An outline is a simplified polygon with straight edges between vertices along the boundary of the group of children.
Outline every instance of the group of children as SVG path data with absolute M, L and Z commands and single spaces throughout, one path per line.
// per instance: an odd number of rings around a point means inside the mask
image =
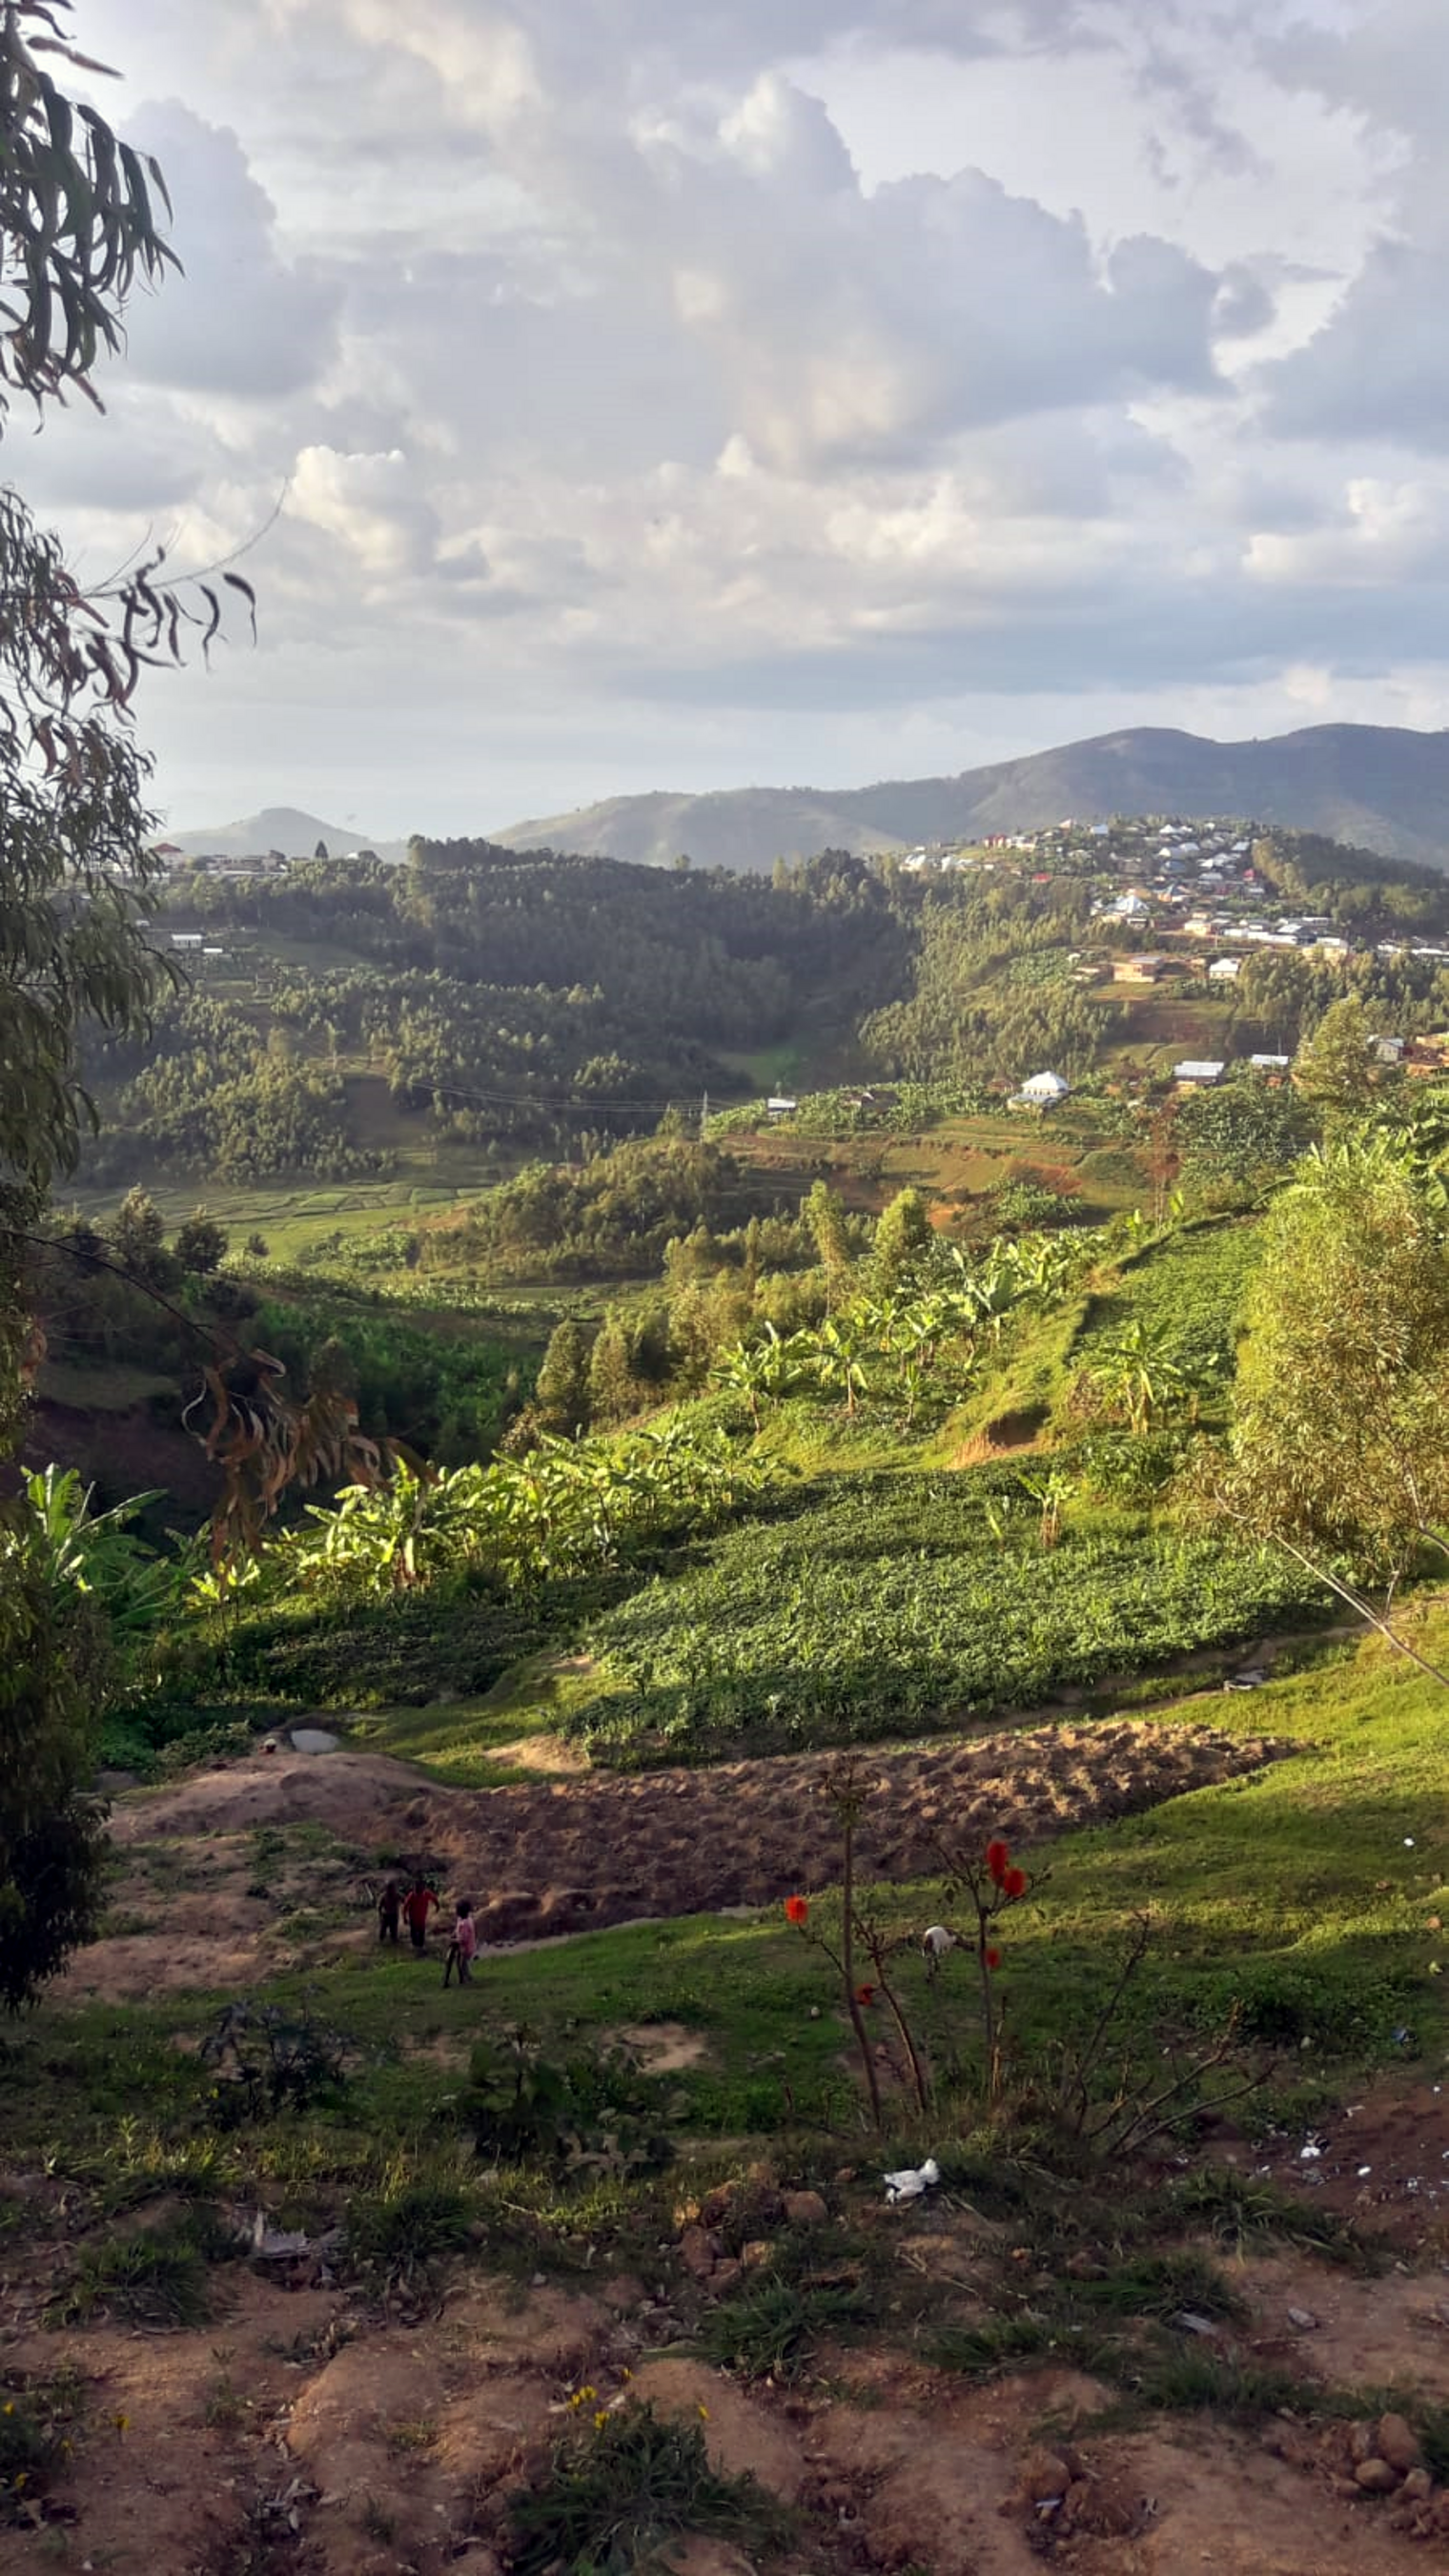
M 398 1947 L 401 1923 L 406 1922 L 413 1950 L 420 1954 L 426 1953 L 429 1915 L 440 1904 L 436 1891 L 420 1871 L 404 1893 L 394 1878 L 387 1879 L 377 1904 L 380 1943 Z M 459 1899 L 445 1962 L 444 1986 L 450 1985 L 455 1968 L 460 1986 L 471 1981 L 472 1963 L 478 1952 L 478 1938 L 470 1899 Z

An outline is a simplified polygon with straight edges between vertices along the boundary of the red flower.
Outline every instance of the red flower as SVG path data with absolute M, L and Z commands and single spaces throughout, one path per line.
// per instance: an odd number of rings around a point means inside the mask
M 792 1895 L 784 1901 L 784 1910 L 787 1921 L 796 1927 L 802 1927 L 808 1922 L 809 1910 L 808 1900 L 800 1895 Z
M 986 1849 L 986 1867 L 994 1882 L 1000 1886 L 1003 1881 L 1009 1865 L 1009 1847 L 1004 1839 L 997 1837 L 989 1842 Z
M 1017 1900 L 1026 1893 L 1028 1883 L 1025 1871 L 1019 1867 L 1011 1867 L 1005 1873 L 1000 1882 L 1004 1894 L 1008 1900 Z
M 993 1946 L 987 1948 L 984 1953 L 985 1964 L 989 1970 L 1000 1969 L 1002 1955 L 999 1948 Z
M 857 2004 L 868 2006 L 873 2004 L 875 1995 L 874 1985 L 864 1984 L 857 1989 L 855 1997 Z

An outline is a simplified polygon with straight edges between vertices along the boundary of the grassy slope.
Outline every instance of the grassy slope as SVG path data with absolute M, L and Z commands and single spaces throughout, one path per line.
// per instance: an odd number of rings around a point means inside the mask
M 1449 2035 L 1445 1979 L 1430 1973 L 1449 1937 L 1424 1928 L 1449 1906 L 1449 1810 L 1443 1794 L 1446 1703 L 1443 1691 L 1376 1640 L 1251 1695 L 1191 1699 L 1161 1713 L 1165 1722 L 1211 1722 L 1290 1739 L 1305 1749 L 1247 1782 L 1196 1792 L 1151 1813 L 1067 1836 L 1050 1851 L 1050 1888 L 1010 1925 L 1012 2013 L 1023 2035 L 1064 2037 L 1101 1974 L 1104 1949 L 1120 1940 L 1144 1906 L 1158 1919 L 1159 1938 L 1141 2015 L 1214 2026 L 1237 1996 L 1245 2000 L 1247 2033 L 1295 2047 L 1308 2036 L 1311 2074 L 1325 2054 L 1394 2061 L 1394 2030 L 1408 2025 L 1428 2059 L 1442 2061 Z M 679 2016 L 711 2032 L 719 2068 L 744 2084 L 768 2025 L 804 2076 L 820 2070 L 818 2034 L 801 2015 L 821 1972 L 811 1953 L 774 1918 L 755 1924 L 697 1922 L 609 1934 L 488 1963 L 487 1983 L 498 2008 L 556 2028 L 564 2018 L 605 2027 L 620 2013 Z M 1449 1609 L 1412 1611 L 1417 1642 L 1449 1660 Z M 339 2014 L 368 1983 L 368 1962 L 337 1974 L 332 1989 Z M 903 1921 L 919 1921 L 925 1909 L 913 1891 L 887 1890 L 880 1908 Z
M 1277 2049 L 1279 2081 L 1297 2092 L 1344 2072 L 1414 2059 L 1435 2076 L 1449 2061 L 1445 1934 L 1425 1928 L 1449 1909 L 1449 1814 L 1443 1796 L 1444 1692 L 1376 1640 L 1247 1698 L 1192 1699 L 1162 1713 L 1166 1723 L 1202 1720 L 1290 1738 L 1303 1749 L 1250 1781 L 1190 1794 L 1152 1813 L 1067 1836 L 1050 1848 L 1048 1885 L 1006 1926 L 1002 1984 L 1017 2039 L 1033 2051 L 1077 2033 L 1138 1913 L 1151 1911 L 1157 1940 L 1128 2015 L 1126 2046 L 1144 2069 L 1157 2057 L 1164 2031 L 1214 2031 L 1238 2003 L 1244 2037 Z M 749 1920 L 704 1918 L 624 1929 L 485 1959 L 482 1997 L 441 1992 L 436 1972 L 362 1950 L 339 1966 L 300 1960 L 273 1992 L 311 2005 L 374 2053 L 358 2084 L 355 2143 L 335 2149 L 365 2167 L 374 2151 L 363 2131 L 423 2135 L 457 2080 L 429 2051 L 445 2035 L 522 2019 L 553 2048 L 575 2049 L 625 2025 L 668 2017 L 701 2031 L 708 2044 L 702 2065 L 670 2079 L 691 2129 L 731 2137 L 849 2115 L 837 2023 L 809 2009 L 829 1997 L 820 1958 L 773 1915 Z M 207 2024 L 215 2003 L 188 1995 L 147 2007 L 50 2011 L 33 2087 L 17 2082 L 11 2108 L 17 2146 L 93 2129 L 98 2147 L 140 2099 L 161 2123 L 194 2085 L 171 2035 Z M 933 1919 L 934 1890 L 882 1889 L 878 1911 L 903 1925 Z M 1416 1643 L 1449 1658 L 1449 1608 L 1415 1612 Z M 282 2131 L 268 2145 L 295 2157 Z

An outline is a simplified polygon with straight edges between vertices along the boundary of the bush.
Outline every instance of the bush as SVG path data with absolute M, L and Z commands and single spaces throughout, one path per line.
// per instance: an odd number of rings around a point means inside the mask
M 477 2154 L 507 2163 L 544 2163 L 578 2172 L 620 2174 L 660 2171 L 672 2156 L 672 2145 L 658 2124 L 655 2099 L 646 2081 L 622 2055 L 600 2056 L 555 2066 L 545 2059 L 528 2031 L 518 2026 L 497 2040 L 481 2040 L 472 2053 L 467 2086 L 458 2103 L 460 2119 L 471 2130 Z
M 274 2118 L 285 2110 L 299 2111 L 338 2096 L 346 2082 L 347 2041 L 319 2025 L 306 2012 L 290 2013 L 279 2007 L 236 2003 L 224 2007 L 213 2030 L 202 2040 L 199 2055 L 213 2075 L 213 2115 L 218 2126 L 227 2129 Z

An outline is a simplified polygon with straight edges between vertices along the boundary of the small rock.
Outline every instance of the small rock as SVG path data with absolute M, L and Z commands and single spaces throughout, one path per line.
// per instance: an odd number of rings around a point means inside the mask
M 1411 2427 L 1401 2414 L 1389 2413 L 1380 2418 L 1374 2452 L 1402 2476 L 1419 2467 L 1422 2459 L 1421 2446 Z
M 742 2250 L 741 2260 L 745 2270 L 758 2269 L 772 2261 L 774 2250 L 769 2240 L 758 2239 L 747 2243 Z
M 696 2279 L 707 2280 L 713 2273 L 716 2257 L 704 2228 L 693 2224 L 684 2229 L 679 2245 L 680 2256 L 686 2268 Z
M 1395 2492 L 1400 2485 L 1400 2473 L 1384 2459 L 1372 2456 L 1358 2463 L 1354 2473 L 1356 2485 L 1365 2493 L 1382 2495 Z
M 617 2314 L 626 2314 L 646 2303 L 647 2293 L 641 2282 L 633 2274 L 621 2273 L 604 2284 L 599 2294 L 604 2304 Z
M 743 2265 L 734 2259 L 725 2259 L 717 2263 L 711 2276 L 710 2286 L 719 2295 L 726 2296 L 736 2288 L 743 2276 Z
M 1288 2322 L 1295 2332 L 1302 2333 L 1316 2331 L 1319 2326 L 1319 2319 L 1313 2313 L 1301 2308 L 1290 2306 L 1287 2311 Z
M 817 2191 L 806 2189 L 786 2192 L 784 2196 L 784 2212 L 787 2223 L 793 2226 L 810 2227 L 825 2224 L 829 2215 L 825 2201 Z
M 1357 2464 L 1373 2456 L 1375 2448 L 1375 2435 L 1372 2427 L 1364 2423 L 1357 2423 L 1352 2426 L 1349 2437 L 1350 2458 Z
M 1181 2311 L 1174 2315 L 1171 2322 L 1178 2329 L 1198 2337 L 1216 2337 L 1220 2331 L 1213 2322 L 1191 2311 Z
M 700 2207 L 699 2216 L 705 2227 L 713 2229 L 721 2226 L 729 2215 L 736 2196 L 736 2184 L 727 2181 L 707 2193 Z
M 1405 2475 L 1402 2490 L 1404 2498 L 1415 2503 L 1429 2500 L 1433 2492 L 1433 2481 L 1428 2471 L 1423 2466 L 1415 2466 Z

